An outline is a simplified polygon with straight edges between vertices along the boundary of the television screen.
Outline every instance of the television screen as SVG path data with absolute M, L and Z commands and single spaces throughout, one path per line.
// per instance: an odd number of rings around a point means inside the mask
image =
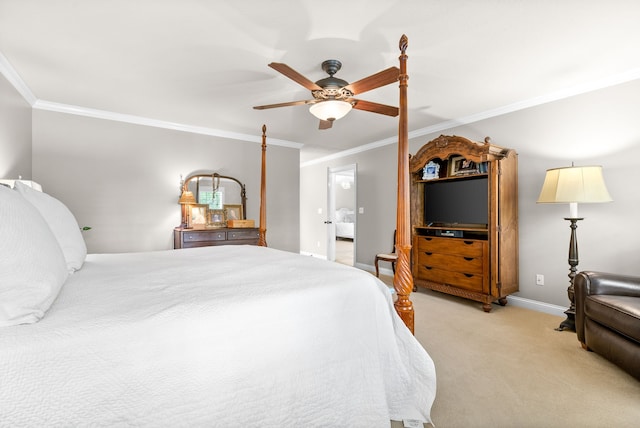
M 488 224 L 488 179 L 486 175 L 479 177 L 471 177 L 464 179 L 430 182 L 424 184 L 424 217 L 425 225 L 436 225 L 440 223 L 451 226 L 457 223 L 472 224 Z

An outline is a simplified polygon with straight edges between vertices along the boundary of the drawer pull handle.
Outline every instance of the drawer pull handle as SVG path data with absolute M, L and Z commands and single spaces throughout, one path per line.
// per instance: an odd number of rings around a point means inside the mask
M 470 278 L 474 276 L 475 275 L 471 274 L 464 273 L 464 275 L 468 278 Z
M 475 259 L 471 257 L 465 257 L 463 258 L 467 261 L 472 261 Z
M 429 266 L 427 266 L 425 264 L 424 268 L 428 270 L 431 270 L 433 268 Z
M 431 252 L 425 252 L 426 255 L 430 256 L 434 253 Z
M 464 241 L 463 240 L 464 244 L 469 245 L 471 245 L 475 242 L 471 241 Z

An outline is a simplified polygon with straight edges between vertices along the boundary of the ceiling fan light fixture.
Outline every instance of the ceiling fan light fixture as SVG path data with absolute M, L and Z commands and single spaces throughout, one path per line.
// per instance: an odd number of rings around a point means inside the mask
M 321 101 L 314 104 L 309 109 L 312 114 L 319 119 L 325 121 L 332 121 L 337 120 L 345 116 L 352 108 L 352 104 L 346 101 L 336 100 L 328 100 L 324 101 Z

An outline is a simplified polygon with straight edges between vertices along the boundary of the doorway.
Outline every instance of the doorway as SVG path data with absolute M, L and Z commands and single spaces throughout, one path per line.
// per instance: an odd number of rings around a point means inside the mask
M 327 177 L 328 195 L 327 218 L 327 259 L 332 261 L 351 266 L 355 264 L 356 245 L 357 199 L 356 195 L 357 183 L 357 165 L 353 164 L 341 167 L 328 168 Z

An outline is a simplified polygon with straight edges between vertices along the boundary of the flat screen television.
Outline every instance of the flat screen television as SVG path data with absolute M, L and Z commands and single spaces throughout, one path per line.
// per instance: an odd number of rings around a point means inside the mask
M 453 227 L 457 224 L 470 224 L 485 227 L 488 223 L 488 176 L 477 176 L 462 179 L 428 182 L 424 184 L 424 224 L 428 226 L 440 226 Z

